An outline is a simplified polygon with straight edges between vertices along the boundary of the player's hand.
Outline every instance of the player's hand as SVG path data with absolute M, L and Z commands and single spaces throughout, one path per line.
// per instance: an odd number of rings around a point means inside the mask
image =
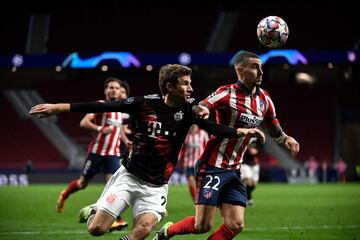
M 32 115 L 36 116 L 40 118 L 43 118 L 51 116 L 57 113 L 56 110 L 56 104 L 39 104 L 32 107 L 29 113 Z
M 194 109 L 194 111 L 198 117 L 204 119 L 208 119 L 210 114 L 209 109 L 203 106 L 199 105 L 197 105 Z
M 101 133 L 106 135 L 112 132 L 113 131 L 113 127 L 112 126 L 108 126 L 106 127 L 102 127 L 100 131 Z
M 285 136 L 284 141 L 284 145 L 290 152 L 290 158 L 292 158 L 296 156 L 298 154 L 300 147 L 299 143 L 292 137 L 290 136 Z
M 237 131 L 238 136 L 243 137 L 248 137 L 246 136 L 253 137 L 259 138 L 262 143 L 266 142 L 265 141 L 265 134 L 260 130 L 256 128 L 238 128 Z
M 132 143 L 134 142 L 131 141 L 127 141 L 125 144 L 126 147 L 128 151 L 131 151 L 132 149 Z

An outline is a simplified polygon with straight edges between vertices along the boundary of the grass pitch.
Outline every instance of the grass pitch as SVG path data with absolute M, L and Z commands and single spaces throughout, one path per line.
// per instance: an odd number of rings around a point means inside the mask
M 328 240 L 339 239 L 360 240 L 360 184 L 334 184 L 304 185 L 270 184 L 260 183 L 254 194 L 255 205 L 246 210 L 245 222 L 246 226 L 244 231 L 234 239 L 251 240 L 259 239 L 264 240 L 288 240 L 305 239 Z M 102 191 L 103 185 L 90 185 L 86 190 L 80 191 L 70 196 L 66 203 L 65 212 L 60 214 L 55 211 L 55 203 L 60 192 L 66 185 L 33 185 L 26 187 L 0 187 L 0 239 L 5 240 L 33 239 L 40 240 L 50 239 L 54 240 L 87 239 L 96 239 L 86 232 L 86 225 L 77 223 L 77 213 L 84 206 L 96 201 Z M 160 223 L 158 227 L 162 226 L 167 221 L 176 221 L 194 213 L 194 209 L 186 186 L 170 186 L 168 205 L 169 216 Z M 125 231 L 111 233 L 97 239 L 118 239 L 132 227 L 130 225 Z M 206 239 L 209 234 L 201 235 L 186 235 L 174 237 L 173 239 Z M 218 214 L 213 231 L 220 225 L 220 217 Z M 127 221 L 131 220 L 129 210 L 123 216 Z M 154 233 L 147 239 L 152 239 Z

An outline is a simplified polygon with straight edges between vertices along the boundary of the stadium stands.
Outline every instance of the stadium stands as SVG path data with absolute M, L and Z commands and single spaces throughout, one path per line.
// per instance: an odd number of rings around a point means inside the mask
M 44 136 L 32 122 L 30 119 L 20 119 L 15 111 L 2 93 L 0 96 L 0 107 L 2 110 L 0 115 L 1 119 L 2 131 L 0 145 L 1 152 L 0 159 L 0 169 L 11 169 L 24 170 L 27 161 L 31 160 L 35 169 L 63 168 L 67 168 L 67 160 L 62 157 L 62 156 Z

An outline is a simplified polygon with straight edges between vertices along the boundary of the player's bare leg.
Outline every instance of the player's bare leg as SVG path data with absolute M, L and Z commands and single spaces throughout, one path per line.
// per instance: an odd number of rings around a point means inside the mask
M 113 216 L 106 212 L 102 210 L 97 210 L 95 216 L 88 219 L 88 230 L 91 235 L 96 236 L 100 236 L 108 232 L 115 219 L 114 218 Z
M 213 225 L 214 220 L 216 215 L 216 206 L 204 205 L 196 205 L 195 227 L 196 233 L 204 233 L 210 231 Z
M 144 213 L 137 216 L 134 220 L 133 228 L 129 234 L 119 239 L 121 240 L 125 240 L 129 239 L 134 240 L 142 240 L 149 236 L 154 227 L 158 224 L 158 219 L 156 215 L 148 212 L 149 213 Z
M 220 211 L 222 218 L 222 220 L 225 226 L 232 231 L 237 234 L 241 232 L 243 230 L 244 226 L 244 218 L 245 208 L 242 206 L 225 203 L 220 206 Z

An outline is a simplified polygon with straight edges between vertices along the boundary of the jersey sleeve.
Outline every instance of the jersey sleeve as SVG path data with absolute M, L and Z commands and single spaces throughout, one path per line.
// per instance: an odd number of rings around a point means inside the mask
M 70 103 L 70 111 L 73 112 L 92 113 L 115 112 L 127 112 L 125 113 L 133 114 L 140 110 L 145 98 L 143 97 L 131 97 L 129 98 L 121 101 L 101 102 L 86 102 Z
M 265 92 L 265 96 L 267 108 L 267 110 L 264 117 L 264 123 L 266 127 L 270 125 L 280 124 L 276 116 L 276 112 L 275 107 L 272 100 L 267 92 Z
M 230 92 L 230 88 L 227 86 L 223 86 L 219 88 L 216 91 L 211 94 L 205 99 L 201 102 L 206 104 L 210 110 L 213 110 L 221 107 L 227 104 L 229 97 Z
M 180 162 L 184 157 L 185 152 L 186 148 L 185 141 L 182 145 L 182 146 L 178 155 L 178 158 Z
M 193 123 L 197 124 L 199 127 L 211 134 L 216 136 L 225 137 L 236 137 L 237 135 L 237 131 L 236 129 L 225 125 L 219 124 L 217 124 L 209 120 L 199 118 L 194 116 L 193 121 L 194 119 Z

